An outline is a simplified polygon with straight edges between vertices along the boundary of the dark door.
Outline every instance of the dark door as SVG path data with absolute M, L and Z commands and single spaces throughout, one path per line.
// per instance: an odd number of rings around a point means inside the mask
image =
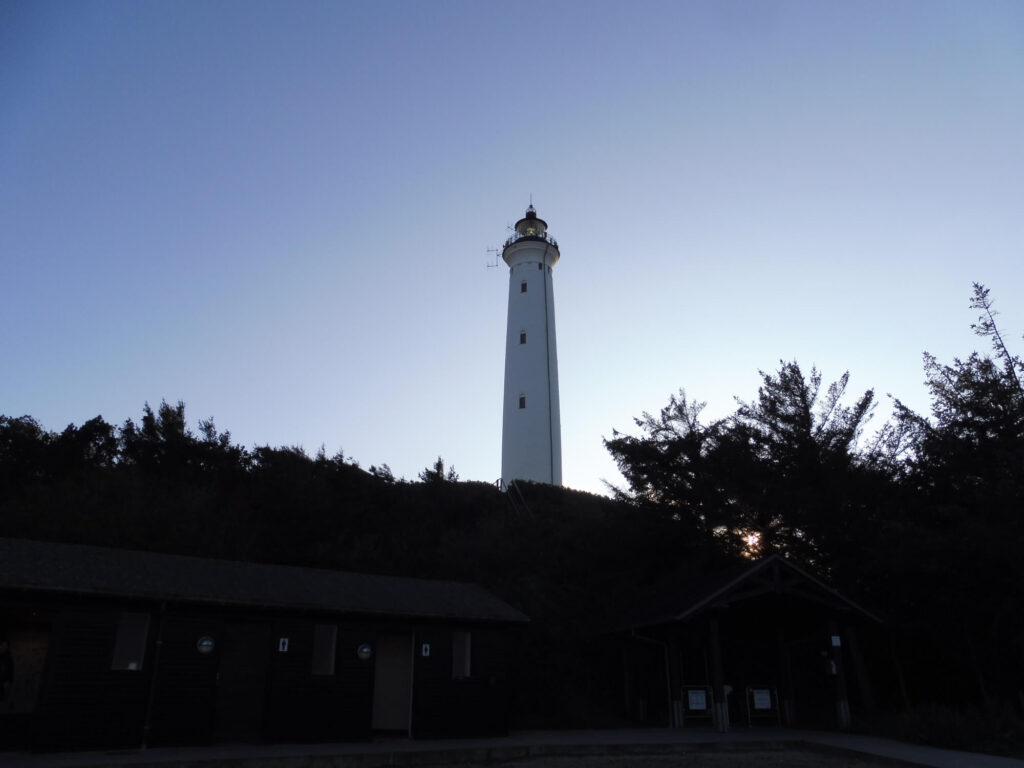
M 28 611 L 19 611 L 0 616 L 0 749 L 13 748 L 26 748 L 30 747 L 32 730 L 31 723 L 37 704 L 50 638 L 50 625 Z
M 410 710 L 412 659 L 412 639 L 410 634 L 379 635 L 376 642 L 374 686 L 373 720 L 372 725 L 374 729 L 408 732 L 410 723 Z
M 264 707 L 267 690 L 267 673 L 270 654 L 270 628 L 268 624 L 239 623 L 226 625 L 222 634 L 218 680 L 216 714 L 216 740 L 223 742 L 253 742 L 262 740 Z

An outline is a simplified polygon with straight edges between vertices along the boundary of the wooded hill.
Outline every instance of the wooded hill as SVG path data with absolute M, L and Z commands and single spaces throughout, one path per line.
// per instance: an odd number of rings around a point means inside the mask
M 597 726 L 616 722 L 616 707 L 599 634 L 640 591 L 671 573 L 696 575 L 759 554 L 778 551 L 887 620 L 910 700 L 892 699 L 920 714 L 916 736 L 979 749 L 978 738 L 1019 739 L 1024 686 L 1024 557 L 1024 366 L 1000 334 L 987 290 L 977 285 L 971 304 L 980 314 L 975 330 L 992 348 L 946 364 L 926 356 L 925 372 L 934 405 L 928 418 L 897 404 L 896 415 L 872 440 L 863 439 L 875 395 L 868 391 L 847 402 L 845 375 L 830 386 L 792 361 L 763 376 L 760 391 L 725 420 L 702 421 L 701 409 L 682 392 L 657 414 L 637 418 L 635 434 L 612 432 L 606 443 L 628 483 L 611 498 L 535 484 L 523 484 L 524 509 L 488 484 L 462 481 L 439 460 L 415 481 L 396 480 L 387 467 L 363 469 L 345 457 L 308 456 L 298 448 L 240 447 L 208 420 L 189 430 L 183 404 L 145 407 L 141 420 L 116 427 L 98 418 L 51 433 L 29 417 L 0 417 L 0 535 L 232 559 L 477 582 L 531 617 L 518 663 L 513 727 Z M 992 727 L 959 743 L 949 722 L 972 712 Z

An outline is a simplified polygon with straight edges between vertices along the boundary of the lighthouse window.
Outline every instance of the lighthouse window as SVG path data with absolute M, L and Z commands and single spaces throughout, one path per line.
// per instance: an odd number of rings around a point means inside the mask
M 525 409 L 526 407 L 526 398 L 525 394 L 520 394 L 519 399 L 519 409 Z
M 526 342 L 526 332 L 521 330 L 520 334 L 519 343 L 521 344 L 525 344 Z
M 521 286 L 521 293 L 526 293 L 527 291 L 527 283 L 526 281 L 522 281 Z
M 538 269 L 542 271 L 543 269 L 543 264 L 539 263 L 538 264 Z

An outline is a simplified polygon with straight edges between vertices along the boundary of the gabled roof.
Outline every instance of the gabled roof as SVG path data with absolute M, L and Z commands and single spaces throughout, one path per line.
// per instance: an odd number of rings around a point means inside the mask
M 500 623 L 519 623 L 529 621 L 526 616 L 481 588 L 469 583 L 383 576 L 317 569 L 208 559 L 100 547 L 0 538 L 0 588 L 39 593 L 100 596 L 222 606 L 284 609 L 372 617 L 422 618 Z
M 774 554 L 760 560 L 713 573 L 689 583 L 667 582 L 636 603 L 636 608 L 620 620 L 611 631 L 620 631 L 686 621 L 712 608 L 719 608 L 767 594 L 787 594 L 841 611 L 852 611 L 872 621 L 882 623 L 878 617 L 839 593 L 817 578 L 778 554 Z

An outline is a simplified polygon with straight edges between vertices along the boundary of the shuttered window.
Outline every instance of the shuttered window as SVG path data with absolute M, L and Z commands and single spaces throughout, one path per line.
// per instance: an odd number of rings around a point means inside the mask
M 115 670 L 138 671 L 142 669 L 146 648 L 150 618 L 149 614 L 141 613 L 120 613 L 111 668 Z

